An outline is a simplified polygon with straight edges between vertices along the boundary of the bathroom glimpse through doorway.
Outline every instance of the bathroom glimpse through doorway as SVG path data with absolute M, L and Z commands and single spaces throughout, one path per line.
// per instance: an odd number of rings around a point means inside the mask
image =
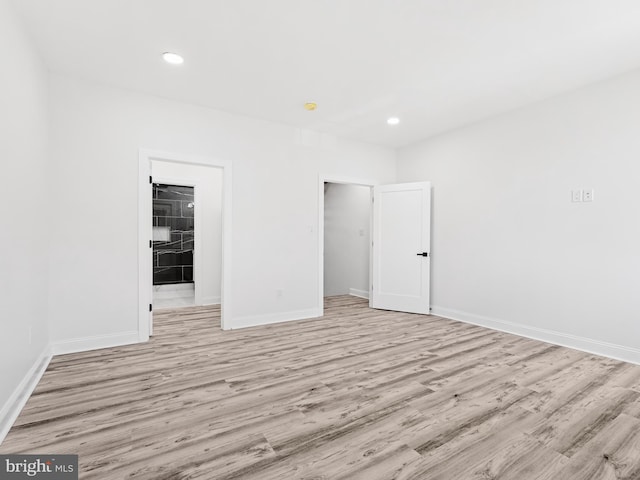
M 221 325 L 225 329 L 225 320 L 228 310 L 225 300 L 230 295 L 224 284 L 229 285 L 231 206 L 231 166 L 225 162 L 206 158 L 141 150 L 139 168 L 140 187 L 139 206 L 139 302 L 139 341 L 145 341 L 153 333 L 153 310 L 193 306 L 220 305 Z
M 173 308 L 196 305 L 195 299 L 194 266 L 194 250 L 195 190 L 194 186 L 153 183 L 153 298 L 152 302 L 156 309 L 165 308 Z

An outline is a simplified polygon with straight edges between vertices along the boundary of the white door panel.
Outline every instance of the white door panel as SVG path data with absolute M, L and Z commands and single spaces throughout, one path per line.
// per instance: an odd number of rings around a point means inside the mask
M 373 257 L 373 285 L 371 306 L 375 308 L 429 314 L 430 266 L 430 256 L 422 256 L 422 253 L 430 253 L 430 183 L 426 182 L 379 186 L 374 188 Z

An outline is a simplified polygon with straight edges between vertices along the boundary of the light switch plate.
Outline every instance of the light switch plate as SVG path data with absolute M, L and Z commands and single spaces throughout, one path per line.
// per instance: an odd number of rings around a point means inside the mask
M 581 190 L 572 190 L 572 198 L 571 196 L 572 202 L 582 202 L 583 200 L 583 191 Z

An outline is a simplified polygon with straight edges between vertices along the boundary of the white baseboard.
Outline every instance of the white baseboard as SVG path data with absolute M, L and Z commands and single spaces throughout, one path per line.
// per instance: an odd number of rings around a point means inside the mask
M 219 296 L 213 296 L 209 297 L 203 297 L 202 300 L 202 305 L 216 305 L 221 304 L 221 297 Z
M 139 336 L 138 331 L 131 331 L 114 334 L 102 335 L 66 340 L 52 343 L 51 350 L 54 355 L 74 353 L 87 351 L 104 348 L 108 348 L 122 346 L 141 342 Z
M 0 411 L 0 444 L 2 443 L 28 400 L 35 389 L 46 369 L 52 357 L 48 344 L 24 377 L 22 381 L 16 388 L 10 397 L 5 403 Z
M 349 290 L 349 295 L 367 299 L 369 299 L 369 291 L 362 290 L 351 288 Z
M 237 329 L 271 324 L 305 319 L 314 318 L 322 316 L 322 311 L 317 308 L 303 310 L 274 313 L 270 314 L 249 316 L 241 317 L 230 320 L 226 320 L 226 323 L 231 324 L 225 330 Z
M 624 346 L 551 330 L 538 328 L 473 314 L 466 312 L 436 306 L 432 306 L 431 314 L 517 335 L 524 337 L 578 350 L 630 363 L 640 364 L 640 350 Z

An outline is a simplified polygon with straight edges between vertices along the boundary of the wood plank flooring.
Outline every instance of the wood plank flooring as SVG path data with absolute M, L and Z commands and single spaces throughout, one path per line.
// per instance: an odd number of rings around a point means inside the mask
M 351 297 L 327 298 L 325 318 L 224 332 L 219 329 L 219 308 L 189 308 L 164 311 L 155 315 L 155 335 L 150 343 L 55 357 L 1 448 L 0 453 L 78 453 L 82 479 L 234 479 L 465 480 L 509 479 L 528 480 L 640 479 L 640 367 L 442 318 L 368 309 L 366 301 Z

